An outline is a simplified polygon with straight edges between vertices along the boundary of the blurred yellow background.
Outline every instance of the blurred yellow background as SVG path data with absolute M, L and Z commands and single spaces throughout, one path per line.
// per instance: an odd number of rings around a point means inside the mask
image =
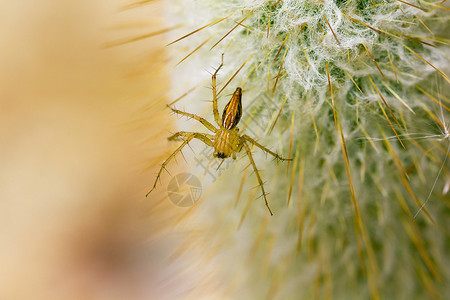
M 176 214 L 168 203 L 154 200 L 163 198 L 163 191 L 156 191 L 152 201 L 143 197 L 154 180 L 155 169 L 148 169 L 166 155 L 166 135 L 172 121 L 169 115 L 159 113 L 166 101 L 165 96 L 168 83 L 163 67 L 164 62 L 163 41 L 160 36 L 128 45 L 106 49 L 102 46 L 109 42 L 164 28 L 160 15 L 163 8 L 159 3 L 133 10 L 120 10 L 127 2 L 115 0 L 68 1 L 50 0 L 28 1 L 3 1 L 0 5 L 2 40 L 0 51 L 0 262 L 0 299 L 147 299 L 151 298 L 163 299 L 164 289 L 153 287 L 149 283 L 162 277 L 157 264 L 147 257 L 145 261 L 149 266 L 144 267 L 141 257 L 158 248 L 158 242 L 152 242 L 164 226 L 164 219 Z

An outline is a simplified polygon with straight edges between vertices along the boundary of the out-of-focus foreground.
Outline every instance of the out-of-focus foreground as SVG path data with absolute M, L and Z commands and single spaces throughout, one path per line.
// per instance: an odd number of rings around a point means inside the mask
M 2 34 L 0 88 L 0 299 L 164 299 L 164 294 L 184 292 L 170 287 L 170 271 L 161 262 L 160 255 L 170 253 L 162 247 L 173 247 L 167 240 L 161 243 L 161 233 L 175 213 L 169 201 L 156 202 L 163 198 L 163 188 L 149 199 L 143 197 L 154 177 L 154 170 L 144 172 L 152 162 L 159 161 L 165 156 L 165 137 L 171 121 L 168 114 L 153 114 L 152 110 L 162 111 L 166 86 L 162 66 L 163 56 L 161 39 L 155 38 L 135 44 L 105 49 L 101 46 L 108 42 L 161 27 L 160 7 L 154 6 L 145 9 L 120 11 L 123 1 L 44 1 L 3 1 L 0 7 Z

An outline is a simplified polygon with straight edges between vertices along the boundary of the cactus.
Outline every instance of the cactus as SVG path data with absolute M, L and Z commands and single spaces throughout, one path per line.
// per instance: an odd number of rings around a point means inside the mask
M 184 1 L 173 1 L 169 8 L 168 21 L 177 24 L 183 19 L 186 26 L 172 33 L 171 55 L 179 65 L 174 73 L 174 90 L 180 94 L 209 76 L 202 68 L 219 65 L 222 52 L 225 57 L 224 71 L 219 74 L 222 107 L 227 100 L 222 99 L 240 85 L 243 89 L 243 130 L 252 131 L 265 144 L 293 159 L 289 164 L 278 164 L 258 154 L 256 159 L 270 195 L 269 201 L 275 215 L 270 217 L 253 186 L 257 184 L 244 159 L 230 165 L 213 185 L 208 197 L 193 211 L 208 229 L 222 276 L 228 279 L 227 290 L 239 299 L 370 299 L 436 299 L 449 297 L 450 261 L 448 152 L 450 145 L 448 130 L 449 110 L 447 63 L 448 40 L 441 36 L 448 27 L 448 16 L 439 2 L 388 0 L 383 2 L 378 0 L 228 1 Z M 197 109 L 207 104 L 197 99 L 211 99 L 210 90 L 192 90 L 182 104 Z

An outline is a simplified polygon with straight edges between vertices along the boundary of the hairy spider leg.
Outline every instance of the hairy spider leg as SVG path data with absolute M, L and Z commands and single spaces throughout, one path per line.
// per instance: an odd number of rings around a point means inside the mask
M 219 115 L 217 101 L 216 79 L 217 74 L 223 65 L 223 58 L 224 54 L 222 54 L 222 60 L 221 65 L 217 68 L 215 72 L 212 76 L 212 82 L 213 102 L 213 110 L 214 118 L 219 127 L 222 127 L 222 123 Z
M 185 116 L 189 117 L 199 122 L 205 126 L 206 128 L 215 133 L 217 132 L 217 128 L 205 119 L 200 117 L 200 116 L 175 109 L 168 106 L 174 113 Z
M 157 182 L 160 177 L 162 172 L 165 167 L 171 160 L 177 154 L 193 139 L 196 138 L 204 142 L 210 146 L 214 145 L 213 144 L 208 138 L 208 137 L 200 133 L 179 132 L 181 133 L 177 136 L 182 136 L 186 137 L 186 139 L 162 164 L 152 188 L 146 195 L 146 197 L 156 188 Z M 176 132 L 176 134 L 174 136 L 178 134 Z
M 256 146 L 265 152 L 270 154 L 276 158 L 282 160 L 282 161 L 289 160 L 293 160 L 291 159 L 284 158 L 278 155 L 278 154 L 263 146 L 257 142 L 252 138 L 246 135 L 244 135 L 240 137 L 242 138 L 242 139 L 247 141 Z
M 263 182 L 260 176 L 259 172 L 253 159 L 250 147 L 247 144 L 243 139 L 242 144 L 246 151 L 248 157 L 252 165 L 261 189 L 262 190 L 262 194 L 265 202 L 265 204 L 268 209 L 272 217 L 273 215 L 273 214 L 269 206 L 266 196 L 266 191 L 265 193 Z
M 200 140 L 209 146 L 213 147 L 213 142 L 210 140 L 214 138 L 214 136 L 213 135 L 202 133 L 198 133 L 181 131 L 179 132 L 177 132 L 168 138 L 169 141 L 179 140 L 181 137 L 188 138 L 192 135 L 197 135 L 194 137 Z

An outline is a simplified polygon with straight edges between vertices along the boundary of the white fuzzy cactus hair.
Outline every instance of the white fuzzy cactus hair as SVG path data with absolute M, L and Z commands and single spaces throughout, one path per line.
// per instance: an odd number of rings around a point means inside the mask
M 168 47 L 173 65 L 173 95 L 188 95 L 173 102 L 188 111 L 212 119 L 211 103 L 198 99 L 212 99 L 211 90 L 197 87 L 208 86 L 211 76 L 204 69 L 218 66 L 224 53 L 224 66 L 218 76 L 219 112 L 237 86 L 243 87 L 243 116 L 239 128 L 273 150 L 291 158 L 288 163 L 276 162 L 254 149 L 256 163 L 260 169 L 274 216 L 270 216 L 259 194 L 258 184 L 245 156 L 230 164 L 192 211 L 194 223 L 201 219 L 202 228 L 211 239 L 209 244 L 223 280 L 222 284 L 234 299 L 449 299 L 450 257 L 449 146 L 448 49 L 448 9 L 441 0 L 214 0 L 166 1 L 167 21 L 172 29 L 167 37 L 175 42 Z

